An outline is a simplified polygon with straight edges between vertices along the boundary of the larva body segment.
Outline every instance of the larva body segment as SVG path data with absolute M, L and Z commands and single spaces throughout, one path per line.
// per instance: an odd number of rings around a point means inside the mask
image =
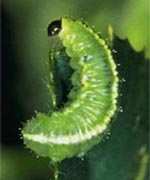
M 104 41 L 97 36 L 94 32 L 79 21 L 75 21 L 68 18 L 61 18 L 61 30 L 58 35 L 66 49 L 67 56 L 71 57 L 70 64 L 71 67 L 74 71 L 71 77 L 73 87 L 72 88 L 68 95 L 69 100 L 62 110 L 53 112 L 50 116 L 39 112 L 36 117 L 27 123 L 22 132 L 25 144 L 39 155 L 41 156 L 50 157 L 51 160 L 55 162 L 60 161 L 66 158 L 77 156 L 84 153 L 96 144 L 100 142 L 104 133 L 107 129 L 109 123 L 116 110 L 116 104 L 118 80 L 116 69 L 116 66 L 112 58 L 110 50 L 107 47 Z

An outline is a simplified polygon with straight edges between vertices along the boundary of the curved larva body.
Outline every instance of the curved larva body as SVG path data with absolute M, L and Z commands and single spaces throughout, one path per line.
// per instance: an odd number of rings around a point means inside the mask
M 62 18 L 62 28 L 58 35 L 62 41 L 63 44 L 69 57 L 71 57 L 70 65 L 74 72 L 71 78 L 73 86 L 68 96 L 69 98 L 69 103 L 65 106 L 63 110 L 54 112 L 49 116 L 39 112 L 36 117 L 27 123 L 22 132 L 26 146 L 34 150 L 39 156 L 48 156 L 54 161 L 60 161 L 66 158 L 77 156 L 85 152 L 100 141 L 104 132 L 107 128 L 108 124 L 116 109 L 117 85 L 118 79 L 115 65 L 110 52 L 107 47 L 104 41 L 97 36 L 90 28 L 88 28 L 80 22 L 66 18 Z

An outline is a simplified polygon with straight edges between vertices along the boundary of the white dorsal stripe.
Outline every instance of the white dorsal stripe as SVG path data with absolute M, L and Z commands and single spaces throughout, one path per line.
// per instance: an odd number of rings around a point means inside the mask
M 79 133 L 66 136 L 55 136 L 49 137 L 43 134 L 44 133 L 38 134 L 27 134 L 27 133 L 23 135 L 26 139 L 30 140 L 43 144 L 51 144 L 49 143 L 56 144 L 74 144 L 82 142 L 90 139 L 95 136 L 96 136 L 101 133 L 105 130 L 107 125 L 105 124 L 101 125 L 96 125 L 98 126 L 90 131 L 88 131 L 84 134 L 81 132 Z

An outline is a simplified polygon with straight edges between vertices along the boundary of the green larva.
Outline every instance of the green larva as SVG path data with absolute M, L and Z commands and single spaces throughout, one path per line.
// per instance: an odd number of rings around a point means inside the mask
M 24 127 L 22 131 L 24 141 L 27 147 L 31 149 L 40 156 L 49 157 L 54 162 L 62 161 L 63 159 L 82 155 L 94 146 L 100 142 L 104 134 L 107 130 L 112 117 L 114 114 L 117 107 L 118 81 L 116 66 L 112 58 L 111 52 L 108 48 L 104 40 L 102 39 L 88 27 L 78 20 L 73 20 L 69 18 L 63 18 L 59 21 L 54 21 L 49 28 L 48 32 L 49 36 L 56 36 L 60 39 L 68 57 L 70 57 L 69 65 L 73 71 L 70 78 L 72 85 L 71 89 L 68 95 L 68 99 L 64 107 L 58 110 L 54 110 L 51 114 L 37 113 L 36 117 L 29 121 Z M 56 100 L 57 94 L 54 94 L 54 88 L 51 87 L 54 107 L 56 104 Z M 51 71 L 51 79 L 54 80 L 54 75 Z M 51 83 L 49 87 L 53 86 L 55 84 Z

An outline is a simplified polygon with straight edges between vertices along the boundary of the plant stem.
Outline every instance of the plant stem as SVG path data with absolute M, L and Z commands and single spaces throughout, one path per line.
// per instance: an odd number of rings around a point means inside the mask
M 50 180 L 59 180 L 59 163 L 52 163 L 51 161 L 50 165 L 51 169 L 50 167 L 52 175 L 52 176 Z
M 59 176 L 59 171 L 58 164 L 54 164 L 54 180 L 58 180 Z

